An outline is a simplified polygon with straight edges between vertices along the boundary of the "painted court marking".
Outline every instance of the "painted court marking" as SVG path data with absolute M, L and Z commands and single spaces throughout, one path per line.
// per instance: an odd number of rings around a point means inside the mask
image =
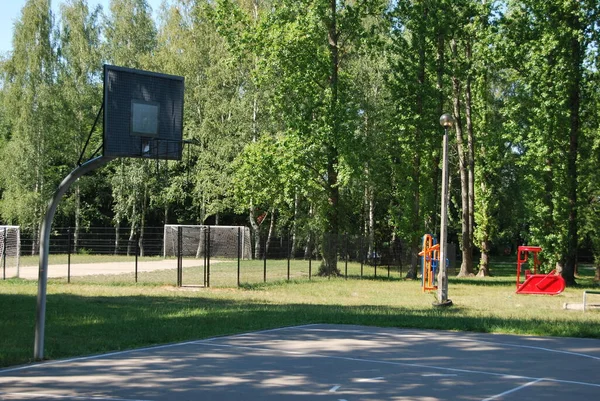
M 547 379 L 541 378 L 536 380 L 535 380 L 507 391 L 504 392 L 485 399 L 481 401 L 491 401 L 493 400 L 501 397 L 518 391 L 522 389 L 542 381 Z
M 74 362 L 78 362 L 128 354 L 132 353 L 164 349 L 175 347 L 190 345 L 197 345 L 224 338 L 232 338 L 254 334 L 262 334 L 272 332 L 280 331 L 292 328 L 302 329 L 306 327 L 313 326 L 317 324 L 307 324 L 309 325 L 290 326 L 253 332 L 224 337 L 217 337 L 201 340 L 195 340 L 183 342 L 160 345 L 106 353 L 88 356 L 57 360 L 37 363 L 30 365 L 26 365 L 13 368 L 0 369 L 0 374 L 10 372 L 18 371 L 40 367 Z
M 428 374 L 423 374 L 420 376 L 425 377 L 455 377 L 459 375 L 455 374 L 450 374 L 434 373 L 430 373 Z
M 358 362 L 396 366 L 411 367 L 461 373 L 485 375 L 486 376 L 499 377 L 505 379 L 519 379 L 536 381 L 537 380 L 542 380 L 550 382 L 566 384 L 573 384 L 600 388 L 600 384 L 586 382 L 567 380 L 548 378 L 544 378 L 515 375 L 508 375 L 501 373 L 483 371 L 466 369 L 443 367 L 432 365 L 408 363 L 360 358 L 337 356 L 326 355 L 314 353 L 307 353 L 298 351 L 278 350 L 260 347 L 246 346 L 238 346 L 226 344 L 213 344 L 211 346 L 226 348 L 252 350 L 259 351 L 280 353 L 297 356 L 302 356 Z M 198 345 L 204 345 L 205 342 L 199 340 Z
M 247 350 L 275 355 L 288 355 L 294 357 L 307 357 L 382 365 L 424 369 L 434 371 L 430 373 L 421 373 L 420 377 L 454 377 L 460 374 L 480 375 L 508 380 L 522 380 L 526 383 L 484 399 L 481 401 L 493 401 L 541 382 L 547 382 L 585 386 L 600 389 L 600 384 L 580 381 L 556 379 L 545 377 L 533 377 L 491 372 L 474 369 L 465 369 L 417 363 L 402 362 L 336 355 L 329 355 L 308 351 L 276 349 L 282 342 L 281 338 L 259 342 L 260 346 L 252 345 L 218 344 L 218 340 L 231 340 L 252 337 L 262 334 L 279 332 L 289 330 L 299 333 L 305 332 L 340 333 L 355 333 L 367 335 L 373 335 L 373 331 L 352 329 L 326 328 L 314 327 L 322 325 L 316 324 L 284 327 L 229 336 L 190 341 L 142 348 L 68 359 L 52 361 L 0 370 L 0 374 L 20 371 L 47 366 L 66 364 L 72 362 L 80 362 L 110 357 L 118 357 L 141 352 L 158 350 L 191 345 L 206 347 L 216 347 L 226 349 Z M 490 341 L 468 338 L 455 337 L 447 334 L 454 341 L 469 342 L 506 347 L 520 348 L 568 355 L 599 360 L 600 358 L 592 355 L 541 347 Z M 95 401 L 148 401 L 150 400 L 89 396 L 85 397 L 79 396 L 56 395 L 37 392 L 24 393 L 4 392 L 0 391 L 0 395 L 19 397 L 80 400 L 87 399 Z M 393 338 L 416 338 L 431 339 L 431 334 L 376 332 L 377 336 L 387 336 Z M 360 383 L 385 383 L 385 376 L 354 379 Z M 343 386 L 339 385 L 334 385 L 329 389 L 329 393 L 335 393 Z M 342 398 L 337 401 L 347 401 Z
M 358 379 L 355 381 L 360 382 L 364 382 L 375 383 L 380 382 L 386 378 L 383 377 L 377 377 L 373 378 L 368 378 Z
M 473 342 L 483 344 L 501 346 L 516 348 L 536 350 L 554 353 L 583 357 L 600 361 L 600 357 L 587 354 L 542 347 L 525 345 L 489 341 L 470 338 L 457 338 L 453 337 L 453 341 L 460 342 Z M 378 333 L 378 335 L 399 338 L 416 338 L 427 339 L 430 337 L 424 334 L 402 333 Z M 356 333 L 365 334 L 371 334 L 371 332 L 364 330 L 353 329 L 343 330 L 331 329 L 333 330 L 325 329 L 320 329 L 310 329 L 310 331 L 323 331 L 328 332 L 335 331 Z M 308 326 L 314 326 L 313 324 Z
M 4 392 L 0 392 L 0 395 L 13 396 L 21 396 L 40 398 L 64 399 L 79 400 L 105 401 L 151 401 L 153 400 L 131 399 L 117 398 L 111 397 L 83 396 L 75 396 L 57 395 L 41 393 L 30 392 L 8 393 Z

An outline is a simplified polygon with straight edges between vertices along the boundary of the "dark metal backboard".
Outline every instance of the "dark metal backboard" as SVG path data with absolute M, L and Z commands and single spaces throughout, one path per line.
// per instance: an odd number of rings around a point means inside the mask
M 184 83 L 183 77 L 127 68 L 104 65 L 104 122 L 103 155 L 110 157 L 132 157 L 168 160 L 180 160 L 182 155 L 182 142 Z

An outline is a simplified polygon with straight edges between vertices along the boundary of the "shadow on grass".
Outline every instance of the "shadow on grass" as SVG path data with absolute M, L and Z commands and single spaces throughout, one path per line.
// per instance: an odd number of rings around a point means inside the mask
M 386 327 L 416 328 L 482 332 L 502 332 L 554 336 L 589 337 L 600 338 L 599 330 L 584 321 L 570 321 L 562 325 L 552 320 L 464 316 L 462 309 L 458 307 L 438 309 L 434 308 L 411 309 L 373 305 L 347 306 L 340 305 L 278 304 L 257 301 L 216 299 L 200 296 L 189 297 L 177 296 L 81 296 L 69 294 L 52 294 L 48 299 L 47 310 L 45 355 L 50 359 L 94 354 L 140 347 L 279 327 L 314 323 L 353 324 Z M 36 296 L 0 294 L 0 302 L 4 310 L 0 317 L 3 339 L 0 346 L 0 367 L 31 362 L 33 350 Z

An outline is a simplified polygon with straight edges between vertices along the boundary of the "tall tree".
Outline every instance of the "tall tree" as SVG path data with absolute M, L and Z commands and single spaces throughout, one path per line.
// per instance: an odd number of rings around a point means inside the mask
M 293 142 L 303 143 L 307 150 L 305 158 L 312 175 L 308 179 L 319 185 L 322 190 L 320 198 L 310 200 L 322 218 L 322 232 L 330 239 L 323 242 L 324 256 L 321 273 L 327 275 L 339 273 L 337 266 L 337 236 L 339 232 L 342 204 L 340 188 L 346 183 L 341 179 L 348 165 L 345 157 L 352 147 L 352 135 L 357 119 L 357 110 L 349 96 L 350 83 L 345 64 L 358 44 L 363 30 L 361 23 L 365 14 L 371 11 L 376 2 L 372 2 L 312 1 L 282 2 L 256 27 L 256 32 L 252 38 L 259 68 L 258 82 L 273 82 L 273 90 L 269 99 L 272 110 L 285 117 L 281 124 L 281 129 L 286 135 L 296 137 Z
M 252 127 L 253 101 L 249 60 L 242 54 L 235 54 L 219 31 L 217 12 L 213 3 L 208 1 L 189 2 L 180 0 L 164 10 L 159 32 L 156 59 L 166 71 L 184 75 L 186 80 L 185 138 L 195 141 L 196 145 L 190 148 L 190 159 L 184 160 L 184 169 L 191 173 L 193 188 L 188 188 L 191 195 L 187 200 L 196 212 L 195 221 L 202 223 L 210 218 L 218 225 L 220 215 L 235 208 L 232 202 L 233 183 L 232 162 L 254 135 Z M 182 191 L 172 186 L 174 192 Z
M 110 14 L 105 22 L 105 48 L 109 62 L 124 67 L 145 69 L 151 63 L 152 53 L 156 47 L 156 29 L 152 15 L 152 11 L 146 0 L 110 0 Z M 130 160 L 121 160 L 121 166 L 114 170 L 114 175 L 123 174 L 128 177 L 113 177 L 113 196 L 117 237 L 120 225 L 123 219 L 127 219 L 130 224 L 129 244 L 131 244 L 139 227 L 140 231 L 139 240 L 143 245 L 144 226 L 149 202 L 150 190 L 155 174 L 151 174 L 152 168 L 148 160 Z M 127 181 L 128 185 L 120 185 Z
M 3 103 L 2 107 L 8 119 L 11 135 L 10 141 L 0 151 L 3 165 L 12 167 L 0 169 L 0 186 L 4 188 L 0 209 L 4 220 L 17 223 L 32 231 L 34 239 L 32 252 L 37 251 L 37 236 L 46 204 L 54 190 L 64 167 L 61 150 L 66 143 L 57 123 L 57 88 L 55 84 L 57 59 L 53 38 L 53 17 L 49 0 L 28 0 L 22 10 L 20 18 L 14 25 L 13 50 L 10 56 L 3 65 L 2 76 Z
M 524 138 L 525 151 L 523 156 L 531 172 L 527 177 L 534 190 L 529 199 L 529 213 L 533 217 L 530 226 L 532 240 L 538 242 L 550 252 L 548 258 L 569 285 L 574 284 L 578 242 L 578 162 L 579 138 L 581 134 L 581 118 L 584 62 L 591 31 L 597 27 L 590 19 L 597 7 L 596 1 L 554 0 L 547 2 L 522 1 L 510 3 L 509 15 L 510 23 L 517 26 L 513 41 L 520 54 L 527 52 L 529 56 L 524 63 L 515 67 L 521 72 L 524 88 L 530 95 L 530 100 L 534 107 L 527 119 L 529 135 Z M 536 185 L 541 179 L 544 185 Z
M 90 145 L 91 151 L 84 155 L 81 154 L 101 103 L 101 62 L 100 43 L 101 29 L 100 24 L 101 10 L 100 5 L 90 11 L 86 0 L 71 0 L 62 4 L 60 24 L 58 82 L 61 88 L 60 94 L 62 110 L 60 110 L 61 126 L 69 140 L 67 159 L 73 167 L 81 156 L 86 157 L 99 146 L 98 135 L 93 136 Z M 93 191 L 101 177 L 82 177 L 74 186 L 73 192 L 68 199 L 72 205 L 75 225 L 73 247 L 77 250 L 79 234 L 82 223 L 87 220 L 86 215 L 95 215 L 97 210 L 91 202 L 85 200 L 93 197 Z

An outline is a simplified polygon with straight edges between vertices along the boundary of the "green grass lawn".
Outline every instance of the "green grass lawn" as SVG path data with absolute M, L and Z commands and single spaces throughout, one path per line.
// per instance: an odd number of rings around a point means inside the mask
M 421 292 L 420 281 L 403 280 L 397 271 L 391 271 L 389 280 L 386 269 L 381 269 L 376 279 L 372 267 L 363 266 L 364 279 L 325 278 L 313 277 L 310 281 L 304 262 L 291 266 L 292 281 L 286 283 L 287 262 L 268 262 L 267 284 L 262 284 L 263 276 L 262 261 L 244 261 L 241 266 L 243 287 L 237 288 L 237 261 L 223 261 L 211 265 L 211 288 L 175 287 L 176 276 L 171 270 L 143 274 L 138 284 L 133 283 L 130 274 L 120 278 L 108 276 L 74 277 L 69 285 L 62 279 L 50 280 L 48 286 L 45 356 L 50 359 L 92 354 L 158 344 L 292 325 L 312 323 L 336 323 L 502 333 L 600 338 L 600 312 L 563 311 L 563 304 L 581 302 L 582 289 L 594 287 L 592 268 L 580 268 L 579 287 L 568 289 L 558 296 L 515 295 L 514 264 L 498 265 L 493 268 L 494 278 L 450 278 L 449 297 L 456 305 L 443 309 L 433 308 L 434 294 Z M 12 279 L 0 282 L 0 336 L 0 367 L 31 362 L 33 351 L 37 282 Z M 184 285 L 202 279 L 203 268 L 187 268 L 184 274 Z M 351 277 L 360 276 L 360 265 L 351 265 L 348 272 Z M 316 262 L 313 267 L 313 275 L 319 267 Z

